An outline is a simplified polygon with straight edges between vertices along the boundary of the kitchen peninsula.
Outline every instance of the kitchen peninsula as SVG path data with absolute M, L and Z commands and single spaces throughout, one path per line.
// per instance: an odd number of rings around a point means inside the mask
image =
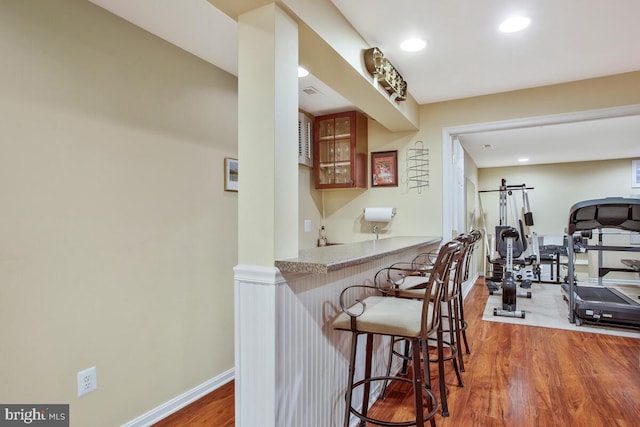
M 339 298 L 343 289 L 351 285 L 371 283 L 377 271 L 396 262 L 410 261 L 418 254 L 437 249 L 442 239 L 438 237 L 392 237 L 390 238 L 301 250 L 297 259 L 276 260 L 272 280 L 260 282 L 250 270 L 243 271 L 243 266 L 236 266 L 236 347 L 236 405 L 241 404 L 240 414 L 254 422 L 245 425 L 312 426 L 340 425 L 344 414 L 344 395 L 347 379 L 350 335 L 331 329 L 332 322 L 341 311 Z M 375 340 L 373 372 L 382 374 L 388 348 L 388 340 Z M 264 424 L 265 417 L 273 421 Z

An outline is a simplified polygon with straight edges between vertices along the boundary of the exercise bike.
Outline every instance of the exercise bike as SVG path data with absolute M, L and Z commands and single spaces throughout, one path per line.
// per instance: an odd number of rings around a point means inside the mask
M 520 236 L 517 230 L 512 227 L 504 227 L 500 233 L 499 237 L 500 241 L 504 242 L 506 247 L 506 263 L 503 278 L 501 285 L 491 280 L 487 280 L 487 285 L 491 295 L 502 295 L 502 309 L 494 308 L 493 312 L 494 316 L 525 318 L 525 311 L 521 310 L 517 310 L 517 297 L 531 298 L 531 291 L 518 291 L 517 281 L 514 276 L 513 265 L 514 245 L 514 241 L 517 242 Z

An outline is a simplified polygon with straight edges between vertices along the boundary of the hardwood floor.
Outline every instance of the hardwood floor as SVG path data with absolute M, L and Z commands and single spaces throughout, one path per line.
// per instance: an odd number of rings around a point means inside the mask
M 473 354 L 465 356 L 464 387 L 456 387 L 455 376 L 447 375 L 447 382 L 450 417 L 435 416 L 440 427 L 467 426 L 640 426 L 640 339 L 481 321 L 482 314 L 488 293 L 482 281 L 478 281 L 465 301 L 465 314 L 469 323 L 468 336 Z M 157 424 L 156 427 L 183 426 L 197 427 L 234 426 L 233 399 L 233 384 L 230 383 Z M 394 384 L 385 400 L 376 402 L 370 412 L 370 416 L 392 420 L 408 420 L 413 412 L 411 391 L 403 384 Z M 432 387 L 438 391 L 437 380 L 433 380 Z
M 231 381 L 200 399 L 194 402 L 186 407 L 155 424 L 154 427 L 171 427 L 178 426 L 201 427 L 231 427 L 235 425 L 234 390 L 234 382 Z

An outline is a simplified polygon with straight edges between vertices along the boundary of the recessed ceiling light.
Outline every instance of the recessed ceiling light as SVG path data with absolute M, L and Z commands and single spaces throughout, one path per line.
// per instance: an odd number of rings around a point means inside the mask
M 522 16 L 515 16 L 510 18 L 509 18 L 500 24 L 499 29 L 502 32 L 508 33 L 520 31 L 527 27 L 531 22 L 530 18 Z
M 518 161 L 519 162 L 524 163 L 522 162 L 527 162 L 530 160 L 527 158 L 519 158 Z
M 402 42 L 400 46 L 402 50 L 409 52 L 414 52 L 419 51 L 425 48 L 427 43 L 426 42 L 426 41 L 421 39 L 413 38 L 414 39 L 409 39 Z
M 302 67 L 298 67 L 298 76 L 299 78 L 307 76 L 309 73 L 306 69 Z

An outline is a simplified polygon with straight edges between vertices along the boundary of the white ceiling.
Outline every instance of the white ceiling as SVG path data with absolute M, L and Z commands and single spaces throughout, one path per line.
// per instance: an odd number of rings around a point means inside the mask
M 477 133 L 459 135 L 460 142 L 479 168 L 497 167 L 521 164 L 537 164 L 564 163 L 568 157 L 572 162 L 640 157 L 640 115 L 635 115 L 594 120 L 589 120 L 558 124 L 539 125 L 502 130 L 485 131 Z M 518 163 L 519 158 L 527 158 L 527 162 Z
M 597 0 L 394 0 L 331 0 L 370 46 L 379 47 L 407 81 L 410 94 L 421 104 L 501 92 L 640 70 L 640 49 L 639 0 L 616 0 L 612 2 Z M 586 121 L 579 123 L 477 133 L 462 136 L 460 141 L 480 168 L 517 164 L 517 157 L 524 156 L 531 160 L 528 164 L 633 157 L 640 157 L 640 115 L 636 117 Z M 237 75 L 237 25 L 232 19 L 221 13 L 206 0 L 89 0 L 94 3 L 232 74 Z M 349 103 L 312 76 L 300 80 L 300 107 L 314 115 L 350 108 Z M 520 33 L 502 34 L 496 30 L 500 22 L 512 13 L 527 14 L 532 20 L 530 27 Z M 418 36 L 428 41 L 427 49 L 416 53 L 403 53 L 397 45 L 406 38 Z M 301 90 L 312 86 L 324 96 L 310 96 Z M 581 141 L 579 146 L 562 142 Z M 483 149 L 489 143 L 494 149 Z

